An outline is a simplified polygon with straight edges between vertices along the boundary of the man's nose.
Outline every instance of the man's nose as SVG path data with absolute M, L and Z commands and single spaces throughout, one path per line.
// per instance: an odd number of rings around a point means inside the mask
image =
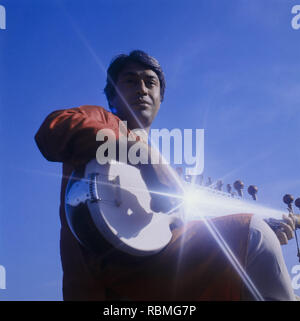
M 145 96 L 143 95 L 147 95 L 147 88 L 144 81 L 142 80 L 138 82 L 137 87 L 137 91 L 139 94 Z

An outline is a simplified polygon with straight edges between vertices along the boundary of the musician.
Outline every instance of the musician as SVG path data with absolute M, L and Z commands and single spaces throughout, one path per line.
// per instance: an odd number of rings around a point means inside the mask
M 96 135 L 99 130 L 107 128 L 112 130 L 120 142 L 119 126 L 122 121 L 127 121 L 128 130 L 125 135 L 136 137 L 137 141 L 143 139 L 136 136 L 132 130 L 141 129 L 147 134 L 164 98 L 165 80 L 163 72 L 157 60 L 142 51 L 136 50 L 127 55 L 120 55 L 113 60 L 107 71 L 107 81 L 105 92 L 111 112 L 99 106 L 86 105 L 74 108 L 58 110 L 51 113 L 42 124 L 35 137 L 38 147 L 47 161 L 63 162 L 63 172 L 60 209 L 61 231 L 60 245 L 63 274 L 63 300 L 109 300 L 114 299 L 127 300 L 246 300 L 257 299 L 254 292 L 236 270 L 203 222 L 192 222 L 174 228 L 171 242 L 160 253 L 145 257 L 136 257 L 122 252 L 114 248 L 103 239 L 103 251 L 99 255 L 82 246 L 73 235 L 67 223 L 64 207 L 65 190 L 68 179 L 73 170 L 85 164 L 95 157 L 100 143 L 96 139 Z M 294 300 L 293 292 L 278 240 L 273 232 L 265 222 L 249 214 L 223 216 L 214 220 L 214 225 L 227 243 L 264 300 Z M 164 165 L 138 165 L 147 186 L 151 189 L 169 189 L 171 179 Z M 152 209 L 156 211 L 166 211 L 173 206 L 172 200 L 152 195 Z M 287 218 L 283 230 L 282 244 L 293 236 L 294 223 L 291 218 Z M 148 157 L 151 162 L 151 154 L 148 149 Z

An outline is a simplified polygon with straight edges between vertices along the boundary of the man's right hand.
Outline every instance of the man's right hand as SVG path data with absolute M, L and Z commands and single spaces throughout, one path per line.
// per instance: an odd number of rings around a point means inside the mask
M 142 177 L 147 186 L 151 196 L 151 204 L 150 202 L 151 209 L 155 212 L 161 212 L 166 213 L 170 211 L 176 207 L 181 201 L 178 185 L 176 189 L 176 184 L 175 180 L 165 183 L 167 182 L 162 183 L 162 178 L 158 176 L 161 175 L 166 178 L 165 171 L 169 169 L 165 167 L 170 165 L 158 165 L 144 164 L 139 166 Z M 174 195 L 174 197 L 171 196 Z

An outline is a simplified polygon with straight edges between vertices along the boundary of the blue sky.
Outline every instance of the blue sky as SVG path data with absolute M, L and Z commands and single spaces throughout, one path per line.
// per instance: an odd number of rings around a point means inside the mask
M 7 269 L 7 290 L 0 290 L 0 300 L 62 300 L 61 281 L 62 276 L 59 253 L 59 218 L 58 213 L 60 186 L 61 164 L 48 162 L 42 157 L 32 138 L 45 118 L 52 110 L 88 104 L 108 106 L 103 91 L 105 84 L 105 71 L 113 56 L 136 49 L 141 49 L 156 57 L 164 69 L 167 81 L 166 95 L 159 114 L 154 123 L 153 128 L 205 128 L 205 164 L 204 175 L 214 179 L 223 178 L 226 184 L 242 178 L 246 185 L 253 184 L 259 186 L 259 201 L 286 212 L 281 198 L 286 192 L 300 197 L 300 151 L 299 147 L 300 71 L 299 57 L 300 43 L 300 31 L 291 27 L 291 8 L 300 1 L 278 0 L 172 0 L 88 0 L 84 1 L 74 0 L 0 0 L 0 4 L 6 6 L 7 30 L 0 30 L 0 133 L 1 137 L 0 202 L 0 264 Z M 295 239 L 282 248 L 289 271 L 297 264 Z

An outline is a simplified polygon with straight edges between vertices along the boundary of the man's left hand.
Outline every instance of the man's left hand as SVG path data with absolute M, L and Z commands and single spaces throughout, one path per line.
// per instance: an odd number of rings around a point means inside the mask
M 276 235 L 279 240 L 281 245 L 289 244 L 288 243 L 288 241 L 294 237 L 294 234 L 296 222 L 295 216 L 292 214 L 287 215 L 283 214 L 283 218 L 284 222 L 280 222 L 280 228 L 276 228 L 274 231 Z

